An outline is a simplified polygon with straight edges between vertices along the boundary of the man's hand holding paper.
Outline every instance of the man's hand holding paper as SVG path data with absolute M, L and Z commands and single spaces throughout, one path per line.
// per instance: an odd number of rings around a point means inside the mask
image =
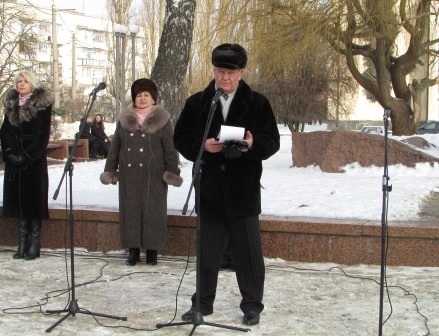
M 244 128 L 224 125 L 222 125 L 220 132 L 217 139 L 213 138 L 207 139 L 205 145 L 205 150 L 211 153 L 216 153 L 221 151 L 225 153 L 228 159 L 240 157 L 242 152 L 245 152 L 252 148 L 253 142 L 253 137 L 250 131 L 246 132 Z M 246 136 L 244 138 L 244 131 Z
M 251 147 L 253 143 L 253 139 L 252 135 L 248 130 L 245 134 L 245 139 L 244 136 L 245 129 L 240 127 L 235 127 L 223 125 L 220 132 L 219 136 L 219 142 L 224 144 L 222 151 L 227 159 L 235 159 L 241 157 L 242 153 L 248 151 Z

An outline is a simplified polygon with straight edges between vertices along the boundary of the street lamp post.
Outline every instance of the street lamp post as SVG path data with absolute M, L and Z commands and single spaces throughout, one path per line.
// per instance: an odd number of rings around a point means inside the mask
M 138 27 L 135 25 L 129 25 L 129 30 L 131 35 L 132 49 L 132 82 L 134 82 L 136 78 L 135 73 L 135 56 L 136 52 L 135 47 L 136 42 L 135 41 L 136 35 L 138 31 Z
M 116 99 L 115 97 L 116 103 L 116 121 L 118 120 L 120 107 L 119 91 L 119 45 L 120 35 L 115 29 L 116 29 L 114 26 L 115 33 L 115 40 L 116 44 L 115 51 L 115 91 Z
M 122 104 L 123 103 L 125 99 L 126 89 L 126 40 L 127 33 L 129 28 L 123 25 L 121 27 L 121 43 L 122 47 L 121 56 L 121 97 Z
M 55 6 L 55 2 L 53 0 L 52 9 L 52 34 L 51 38 L 52 46 L 52 55 L 53 77 L 53 85 L 54 101 L 53 105 L 55 109 L 60 107 L 60 94 L 59 83 L 60 79 L 59 68 L 59 55 L 58 51 L 57 32 L 57 24 L 56 20 L 57 10 Z M 57 11 L 73 11 L 76 9 L 60 9 Z
M 60 103 L 59 80 L 59 63 L 58 52 L 57 39 L 56 16 L 56 9 L 54 3 L 52 6 L 52 41 L 53 75 L 53 81 L 54 103 L 54 108 L 60 108 Z
M 76 81 L 76 35 L 74 32 L 72 35 L 72 100 L 75 101 L 76 97 L 77 84 Z
M 116 120 L 118 120 L 120 112 L 121 106 L 121 101 L 124 97 L 125 93 L 125 44 L 126 44 L 125 40 L 128 29 L 127 27 L 119 24 L 113 24 L 113 31 L 115 35 L 115 71 L 116 75 L 115 78 L 116 82 L 115 84 L 116 106 Z

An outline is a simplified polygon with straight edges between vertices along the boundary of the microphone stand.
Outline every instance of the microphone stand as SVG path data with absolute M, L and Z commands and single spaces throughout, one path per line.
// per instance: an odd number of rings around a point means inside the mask
M 165 327 L 193 324 L 193 327 L 189 335 L 190 336 L 194 333 L 196 328 L 200 325 L 205 325 L 239 331 L 246 332 L 251 330 L 247 328 L 241 328 L 203 321 L 203 314 L 200 311 L 200 296 L 199 292 L 200 284 L 200 252 L 200 232 L 201 230 L 200 215 L 197 215 L 196 225 L 197 233 L 197 239 L 196 275 L 195 310 L 192 316 L 192 322 L 188 321 L 162 324 L 155 324 L 158 329 Z M 200 181 L 201 177 L 203 160 L 202 161 L 202 156 L 205 144 L 210 128 L 217 105 L 214 97 L 211 104 L 205 129 L 200 148 L 194 165 L 192 181 L 182 213 L 184 215 L 186 214 L 191 193 L 194 183 L 196 186 L 196 205 L 196 209 L 200 210 Z
M 389 123 L 388 119 L 391 114 L 391 109 L 385 109 L 383 118 L 384 122 L 384 171 L 382 188 L 383 194 L 382 208 L 381 225 L 381 260 L 380 283 L 380 294 L 379 317 L 379 331 L 378 335 L 382 336 L 383 318 L 383 308 L 384 288 L 384 284 L 386 280 L 385 272 L 387 251 L 387 238 L 388 230 L 387 221 L 388 199 L 388 194 L 392 189 L 392 185 L 389 185 L 388 168 L 388 127 Z
M 74 273 L 75 269 L 74 264 L 74 227 L 73 204 L 72 179 L 72 173 L 74 168 L 72 163 L 75 159 L 73 157 L 81 135 L 85 126 L 85 124 L 92 106 L 96 98 L 96 92 L 94 92 L 93 97 L 88 109 L 87 108 L 81 124 L 78 136 L 77 136 L 65 165 L 64 172 L 52 199 L 56 200 L 58 196 L 64 178 L 68 171 L 69 175 L 69 185 L 70 211 L 69 215 L 70 237 L 70 246 L 71 268 L 71 300 L 68 306 L 68 309 L 54 310 L 48 310 L 45 312 L 49 314 L 68 313 L 46 330 L 47 333 L 51 332 L 54 328 L 70 316 L 74 316 L 78 313 L 96 316 L 116 319 L 126 321 L 127 317 L 120 317 L 104 314 L 92 312 L 88 310 L 79 308 L 75 294 L 75 278 Z

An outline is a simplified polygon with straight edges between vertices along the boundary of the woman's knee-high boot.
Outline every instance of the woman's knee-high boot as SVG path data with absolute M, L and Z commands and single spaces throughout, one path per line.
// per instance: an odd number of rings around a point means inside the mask
M 41 231 L 42 221 L 43 220 L 34 218 L 30 220 L 30 245 L 25 258 L 27 260 L 33 260 L 40 256 L 40 252 L 41 242 L 40 243 L 41 235 Z
M 18 219 L 19 239 L 17 251 L 13 256 L 13 258 L 17 259 L 21 259 L 25 257 L 27 253 L 27 251 L 29 247 L 29 220 L 26 218 L 20 218 Z

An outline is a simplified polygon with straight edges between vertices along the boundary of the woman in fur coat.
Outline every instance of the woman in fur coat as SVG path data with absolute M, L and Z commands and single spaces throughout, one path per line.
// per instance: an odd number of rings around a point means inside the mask
M 40 242 L 42 219 L 48 218 L 48 177 L 46 149 L 50 136 L 51 117 L 53 98 L 52 94 L 40 86 L 35 76 L 27 71 L 21 71 L 14 80 L 14 88 L 7 92 L 4 101 L 4 121 L 0 131 L 0 138 L 3 158 L 5 165 L 3 199 L 3 217 L 18 217 L 19 241 L 17 252 L 13 256 L 14 258 L 32 260 L 40 255 Z
M 139 261 L 140 249 L 146 249 L 146 263 L 154 266 L 157 262 L 157 250 L 165 248 L 167 235 L 167 197 L 168 185 L 179 187 L 183 181 L 180 175 L 178 154 L 173 145 L 173 128 L 169 113 L 161 106 L 156 104 L 158 92 L 156 84 L 151 80 L 144 77 L 133 82 L 131 89 L 132 101 L 121 114 L 111 143 L 104 170 L 100 177 L 103 184 L 119 183 L 119 206 L 121 247 L 130 249 L 126 265 L 134 266 Z

